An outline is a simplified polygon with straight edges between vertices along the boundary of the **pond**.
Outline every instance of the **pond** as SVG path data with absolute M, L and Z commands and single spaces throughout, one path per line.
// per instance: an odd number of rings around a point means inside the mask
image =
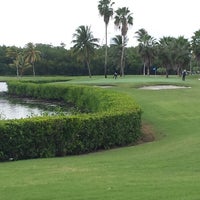
M 29 99 L 13 98 L 12 96 L 12 98 L 7 95 L 6 96 L 7 88 L 7 84 L 4 82 L 0 82 L 0 120 L 3 119 L 15 119 L 26 118 L 36 116 L 50 115 L 54 115 L 60 113 L 67 115 L 69 115 L 72 111 L 74 109 L 66 105 L 64 106 L 61 104 L 59 104 L 51 102 L 47 102 Z

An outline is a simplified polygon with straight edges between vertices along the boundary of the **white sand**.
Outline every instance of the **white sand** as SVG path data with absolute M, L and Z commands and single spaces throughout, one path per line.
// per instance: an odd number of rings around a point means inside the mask
M 152 90 L 156 90 L 171 89 L 179 89 L 192 88 L 190 87 L 181 86 L 169 85 L 157 85 L 153 86 L 146 86 L 139 88 L 141 89 Z

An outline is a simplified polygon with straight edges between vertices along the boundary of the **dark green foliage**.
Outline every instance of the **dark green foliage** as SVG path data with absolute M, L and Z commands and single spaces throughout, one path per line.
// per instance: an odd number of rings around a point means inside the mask
M 85 110 L 90 113 L 67 116 L 36 117 L 17 120 L 6 120 L 0 121 L 0 160 L 2 161 L 12 159 L 25 159 L 43 157 L 63 156 L 68 155 L 80 154 L 93 151 L 100 149 L 106 149 L 118 146 L 122 146 L 136 142 L 140 136 L 141 116 L 141 108 L 135 103 L 131 97 L 123 95 L 107 90 L 85 86 L 76 86 L 60 84 L 39 84 L 24 82 L 9 82 L 8 85 L 9 93 L 14 95 L 39 98 L 48 99 L 59 100 L 73 103 L 81 109 Z
M 46 44 L 35 44 L 35 49 L 41 52 L 41 59 L 34 63 L 35 67 L 36 75 L 80 75 L 87 75 L 88 73 L 87 66 L 77 58 L 77 55 L 73 52 L 73 48 L 67 50 L 62 46 L 54 46 Z M 8 57 L 7 53 L 9 49 L 13 49 L 17 51 L 17 52 L 21 52 L 25 50 L 25 48 L 19 48 L 14 46 L 12 47 L 0 46 L 0 75 L 9 75 L 16 76 L 16 66 L 12 66 L 14 59 L 10 54 Z M 125 52 L 126 74 L 138 74 L 138 67 L 142 64 L 138 53 L 135 47 L 128 48 L 127 46 L 127 51 Z M 90 68 L 91 66 L 91 71 L 93 75 L 97 75 L 104 74 L 105 47 L 106 46 L 95 48 L 95 54 L 91 57 Z M 117 52 L 111 47 L 108 47 L 108 59 L 107 64 L 108 74 L 112 75 L 117 68 L 118 60 Z M 30 67 L 24 71 L 24 75 L 32 75 L 34 70 Z

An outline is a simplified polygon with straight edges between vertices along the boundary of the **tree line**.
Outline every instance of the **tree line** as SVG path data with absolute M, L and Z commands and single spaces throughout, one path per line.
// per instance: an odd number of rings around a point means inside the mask
M 18 76 L 29 75 L 70 75 L 68 76 L 88 75 L 88 70 L 87 63 L 79 56 L 75 53 L 73 48 L 67 49 L 63 46 L 53 46 L 49 44 L 40 44 L 34 44 L 34 51 L 38 52 L 38 54 L 32 53 L 28 51 L 27 47 L 21 48 L 14 46 L 9 47 L 5 46 L 0 46 L 0 75 Z M 137 52 L 137 48 L 131 47 L 127 49 L 126 60 L 126 65 L 125 74 L 140 74 L 141 63 L 139 55 Z M 95 51 L 90 62 L 91 75 L 104 75 L 104 55 L 105 47 L 98 47 Z M 109 56 L 108 63 L 108 74 L 112 75 L 117 68 L 118 64 L 120 60 L 118 56 L 118 50 L 114 45 L 108 49 Z M 35 60 L 34 56 L 37 57 Z M 29 55 L 28 57 L 27 52 Z
M 133 25 L 133 15 L 127 7 L 118 8 L 115 12 L 112 5 L 115 3 L 110 0 L 99 0 L 98 5 L 98 10 L 104 21 L 105 25 L 105 45 L 101 46 L 98 44 L 99 40 L 94 37 L 90 27 L 86 25 L 82 25 L 78 27 L 73 35 L 73 47 L 66 49 L 64 43 L 61 43 L 60 46 L 53 46 L 49 44 L 34 44 L 30 42 L 22 48 L 14 46 L 0 46 L 0 75 L 15 75 L 19 76 L 28 75 L 89 75 L 90 78 L 93 75 L 104 75 L 107 79 L 107 75 L 116 72 L 123 76 L 126 74 L 139 74 L 148 75 L 157 73 L 158 74 L 166 74 L 166 78 L 170 74 L 175 74 L 179 75 L 184 68 L 191 73 L 199 73 L 200 53 L 200 30 L 196 31 L 190 40 L 181 35 L 177 38 L 169 36 L 164 36 L 158 40 L 152 36 L 143 28 L 140 29 L 132 36 L 137 38 L 138 44 L 137 46 L 127 47 L 128 41 L 127 34 L 129 26 Z M 121 35 L 117 35 L 112 38 L 112 42 L 109 46 L 107 43 L 107 30 L 110 19 L 114 14 L 114 25 L 121 30 Z

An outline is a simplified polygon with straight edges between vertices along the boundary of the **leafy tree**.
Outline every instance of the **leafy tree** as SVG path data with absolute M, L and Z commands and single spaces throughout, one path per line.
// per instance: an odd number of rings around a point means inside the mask
M 107 59 L 108 55 L 107 34 L 107 30 L 110 18 L 112 17 L 114 12 L 112 6 L 115 3 L 110 0 L 100 0 L 98 5 L 98 9 L 101 16 L 103 16 L 105 25 L 105 55 L 104 72 L 105 78 L 107 78 Z
M 162 61 L 163 66 L 166 68 L 166 77 L 168 77 L 169 71 L 170 70 L 176 71 L 177 74 L 180 75 L 180 70 L 187 67 L 189 65 L 190 59 L 190 45 L 189 41 L 182 36 L 177 37 L 179 38 L 169 37 L 164 37 L 160 39 L 159 44 L 159 55 Z
M 138 47 L 128 47 L 130 48 L 126 48 L 126 73 L 131 74 L 141 74 L 141 60 L 140 56 L 138 52 Z
M 26 43 L 25 50 L 25 54 L 27 61 L 27 62 L 31 63 L 33 71 L 33 76 L 35 76 L 35 67 L 34 65 L 36 61 L 40 60 L 40 58 L 41 52 L 35 49 L 35 45 L 32 43 L 28 43 L 27 45 Z
M 192 37 L 191 43 L 192 53 L 194 56 L 194 57 L 198 64 L 200 64 L 200 30 L 197 30 Z
M 101 67 L 104 65 L 105 51 L 105 46 L 102 46 L 100 47 L 99 48 L 95 50 L 95 53 L 92 60 L 91 61 L 91 69 L 94 75 L 105 75 L 104 72 L 104 68 Z M 110 52 L 109 54 L 109 59 L 107 65 L 107 75 L 109 74 L 110 68 L 110 60 L 111 62 L 110 56 Z M 108 50 L 109 52 L 109 48 L 108 46 Z
M 81 25 L 83 26 L 79 26 L 76 30 L 76 33 L 73 34 L 73 36 L 75 39 L 71 41 L 74 43 L 73 49 L 76 54 L 77 52 L 77 54 L 82 61 L 86 62 L 86 63 L 88 69 L 89 77 L 91 78 L 90 62 L 91 56 L 95 51 L 95 47 L 96 47 L 100 46 L 97 44 L 98 40 L 96 37 L 95 39 L 90 29 L 90 27 Z
M 126 38 L 126 36 L 128 31 L 128 27 L 129 25 L 133 25 L 133 20 L 132 13 L 130 13 L 130 10 L 126 7 L 121 7 L 123 8 L 119 8 L 114 12 L 116 13 L 115 18 L 114 24 L 121 30 L 122 42 L 122 51 L 121 55 L 120 70 L 120 75 L 123 76 L 124 76 L 124 65 L 123 67 L 124 54 L 126 43 L 125 44 Z
M 11 75 L 11 74 L 13 70 L 10 69 L 12 68 L 8 68 L 10 60 L 10 58 L 6 56 L 7 51 L 7 47 L 4 45 L 2 46 L 0 46 L 0 74 L 2 75 L 6 74 L 7 75 Z
M 6 56 L 13 60 L 14 59 L 15 59 L 20 51 L 20 49 L 14 46 L 10 46 L 12 47 L 7 47 L 6 52 Z

